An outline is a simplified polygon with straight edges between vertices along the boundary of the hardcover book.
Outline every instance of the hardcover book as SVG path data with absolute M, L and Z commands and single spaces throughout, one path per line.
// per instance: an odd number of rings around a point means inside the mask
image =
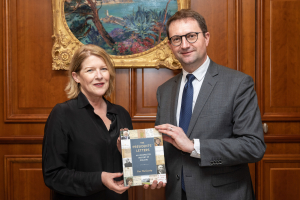
M 161 182 L 166 183 L 166 177 L 165 162 L 163 144 L 162 134 L 153 128 L 148 129 L 144 129 L 128 130 L 125 129 L 120 131 L 121 143 L 123 167 L 124 186 L 138 186 L 146 184 L 152 184 L 155 179 L 158 182 L 163 181 Z

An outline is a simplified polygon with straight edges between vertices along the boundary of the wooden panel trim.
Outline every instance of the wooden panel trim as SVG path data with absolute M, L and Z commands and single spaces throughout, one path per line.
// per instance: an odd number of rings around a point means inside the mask
M 4 155 L 4 167 L 5 185 L 5 200 L 12 200 L 10 192 L 11 188 L 11 178 L 12 172 L 11 168 L 13 163 L 41 163 L 42 161 L 42 155 Z
M 262 74 L 263 74 L 262 61 L 263 63 L 262 56 L 262 52 L 263 44 L 262 46 L 263 37 L 262 39 L 263 33 L 262 35 L 263 18 L 262 20 L 263 14 L 263 9 L 262 11 L 263 5 L 263 1 L 261 0 L 256 0 L 256 47 L 256 81 L 255 79 L 256 85 L 256 90 L 258 98 L 258 102 L 261 112 L 261 116 L 264 122 L 264 120 L 265 120 L 263 116 L 264 107 L 263 100 L 264 95 L 263 92 L 263 84 L 264 82 Z
M 0 137 L 0 144 L 42 144 L 43 140 L 43 136 L 27 137 L 20 137 L 16 136 L 18 137 Z M 264 137 L 266 143 L 299 143 L 300 141 L 300 135 L 266 135 L 265 138 Z M 156 117 L 147 116 L 139 117 L 141 116 L 136 116 L 132 118 L 133 123 L 134 122 L 155 122 Z
M 136 115 L 132 117 L 132 121 L 135 122 L 155 122 L 156 120 L 156 116 L 146 116 Z
M 7 110 L 5 111 L 6 115 L 4 119 L 4 121 L 8 123 L 11 122 L 35 122 L 39 123 L 41 122 L 45 123 L 49 115 L 47 114 L 13 114 L 12 108 L 4 108 Z M 9 98 L 7 94 L 7 102 L 11 101 L 10 100 L 10 96 Z M 7 107 L 9 106 L 8 104 Z
M 237 68 L 235 68 L 239 71 L 242 71 L 242 51 L 242 16 L 242 0 L 236 0 L 235 4 L 236 8 L 236 32 L 237 30 L 236 37 L 236 56 Z
M 269 136 L 265 136 L 264 138 L 266 143 L 299 143 L 300 141 L 300 135 L 271 135 Z
M 43 142 L 43 138 L 42 136 L 38 137 L 20 137 L 16 136 L 18 137 L 0 137 L 0 144 L 42 144 Z
M 292 114 L 286 115 L 273 113 L 271 114 L 267 113 L 263 113 L 263 108 L 261 108 L 262 121 L 290 121 L 288 122 L 293 121 L 300 121 L 300 119 L 299 115 L 290 115 Z

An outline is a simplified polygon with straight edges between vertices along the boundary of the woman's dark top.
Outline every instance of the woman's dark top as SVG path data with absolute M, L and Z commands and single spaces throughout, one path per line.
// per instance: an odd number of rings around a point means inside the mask
M 49 188 L 53 190 L 52 199 L 57 200 L 67 200 L 72 199 L 85 200 L 124 200 L 128 199 L 128 195 L 127 191 L 120 195 L 110 190 L 102 184 L 101 177 L 101 172 L 122 172 L 122 160 L 121 155 L 116 146 L 118 136 L 121 128 L 127 128 L 132 129 L 132 122 L 129 114 L 123 107 L 113 104 L 106 100 L 107 106 L 107 117 L 112 121 L 109 132 L 104 123 L 100 117 L 94 113 L 94 110 L 83 93 L 80 93 L 77 98 L 56 105 L 53 109 L 49 116 L 45 126 L 45 132 L 43 144 L 42 160 L 44 181 Z

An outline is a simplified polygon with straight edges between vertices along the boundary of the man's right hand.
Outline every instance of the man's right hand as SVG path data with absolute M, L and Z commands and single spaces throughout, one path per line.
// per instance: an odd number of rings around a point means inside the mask
M 143 189 L 148 189 L 150 187 L 152 189 L 160 189 L 161 187 L 165 187 L 166 185 L 166 183 L 163 183 L 161 180 L 158 184 L 156 179 L 155 181 L 153 181 L 152 185 L 145 184 L 143 187 L 145 188 Z

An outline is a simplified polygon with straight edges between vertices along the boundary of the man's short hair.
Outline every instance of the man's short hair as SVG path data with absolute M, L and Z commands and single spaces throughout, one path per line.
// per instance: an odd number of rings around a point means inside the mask
M 177 11 L 173 16 L 169 18 L 166 24 L 166 30 L 168 38 L 170 38 L 169 35 L 169 27 L 172 22 L 178 20 L 190 18 L 195 20 L 199 23 L 198 24 L 202 31 L 203 36 L 205 37 L 205 33 L 208 32 L 206 22 L 203 16 L 201 15 L 197 12 L 190 9 L 184 9 Z

